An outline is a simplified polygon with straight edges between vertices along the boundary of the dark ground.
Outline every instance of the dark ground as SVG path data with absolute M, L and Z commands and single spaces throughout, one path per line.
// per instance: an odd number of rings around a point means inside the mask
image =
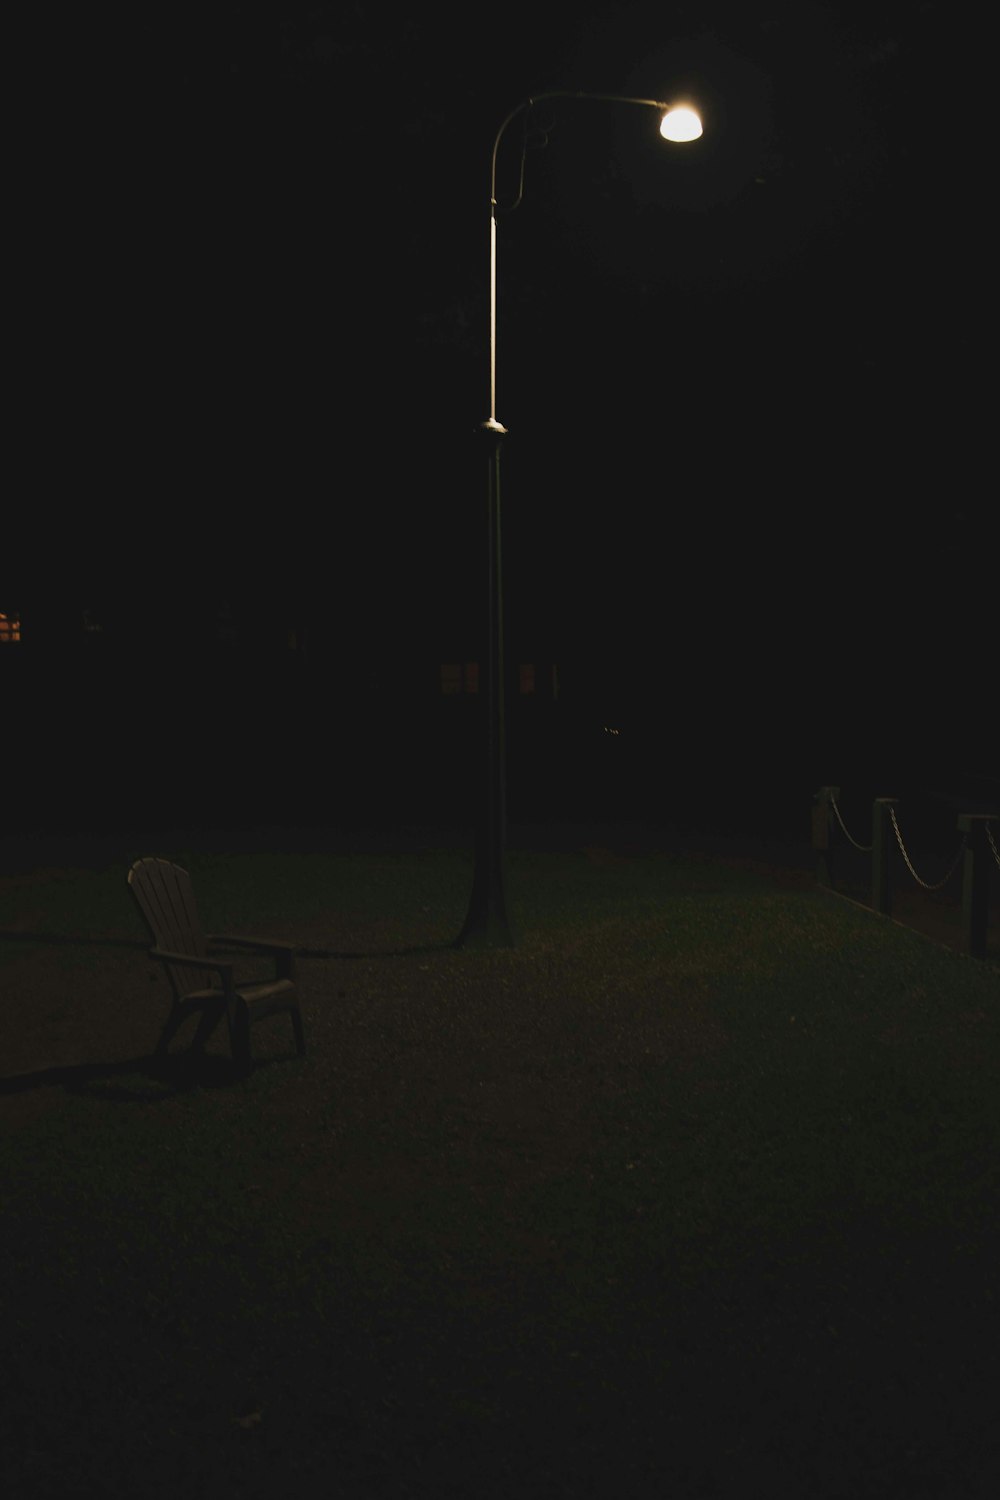
M 8 1068 L 0 1099 L 7 1122 L 5 1459 L 18 1500 L 181 1494 L 335 1500 L 641 1496 L 645 1500 L 739 1500 L 783 1494 L 830 1500 L 987 1500 L 997 1473 L 995 971 L 816 890 L 807 845 L 658 832 L 645 823 L 546 824 L 512 830 L 513 893 L 528 927 L 518 951 L 481 956 L 448 951 L 468 888 L 463 836 L 418 828 L 341 834 L 342 880 L 316 902 L 323 835 L 270 829 L 163 835 L 164 847 L 190 847 L 212 912 L 267 910 L 268 888 L 242 884 L 267 848 L 290 880 L 271 916 L 300 934 L 310 1052 L 301 1064 L 283 1062 L 285 1033 L 260 1038 L 261 1067 L 235 1088 L 218 1054 L 202 1072 L 148 1075 L 151 1010 L 136 993 L 163 995 L 126 911 L 122 838 L 8 843 L 5 864 L 29 938 L 7 941 Z M 677 949 L 669 929 L 696 922 Z

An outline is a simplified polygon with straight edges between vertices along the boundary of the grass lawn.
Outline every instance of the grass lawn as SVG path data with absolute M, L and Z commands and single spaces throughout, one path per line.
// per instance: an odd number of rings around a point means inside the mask
M 1000 1478 L 1000 971 L 817 890 L 809 879 L 690 850 L 513 849 L 509 885 L 520 946 L 488 954 L 455 950 L 472 876 L 467 851 L 447 846 L 285 850 L 178 836 L 178 844 L 99 850 L 29 869 L 10 857 L 0 878 L 0 1134 L 2 1364 L 0 1408 L 6 1493 L 15 1496 L 296 1498 L 612 1497 L 985 1500 Z M 235 1079 L 220 1035 L 203 1062 L 155 1071 L 147 1061 L 168 1006 L 167 980 L 149 959 L 124 878 L 131 857 L 170 853 L 192 869 L 207 927 L 288 938 L 298 945 L 308 1056 L 295 1060 L 286 1017 L 255 1027 L 256 1071 Z

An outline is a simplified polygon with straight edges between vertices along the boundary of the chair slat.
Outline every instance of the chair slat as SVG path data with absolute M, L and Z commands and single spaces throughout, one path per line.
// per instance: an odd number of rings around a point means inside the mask
M 208 950 L 199 919 L 191 881 L 186 871 L 166 860 L 148 858 L 137 861 L 129 871 L 129 882 L 156 946 L 170 951 L 203 958 Z M 186 993 L 216 986 L 218 981 L 214 971 L 197 969 L 167 964 L 167 968 L 178 1000 Z

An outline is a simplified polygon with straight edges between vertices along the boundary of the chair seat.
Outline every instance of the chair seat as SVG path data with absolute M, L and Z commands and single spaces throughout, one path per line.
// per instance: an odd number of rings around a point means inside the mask
M 256 981 L 234 985 L 233 996 L 243 1000 L 251 1010 L 256 1010 L 260 1005 L 272 1002 L 297 1001 L 297 985 L 292 981 L 284 978 L 268 981 Z M 208 1002 L 217 999 L 221 1001 L 224 997 L 222 990 L 215 986 L 188 992 L 183 996 L 185 1004 Z
M 295 999 L 297 995 L 297 984 L 287 978 L 237 985 L 235 993 L 242 998 L 253 1008 L 264 1002 Z

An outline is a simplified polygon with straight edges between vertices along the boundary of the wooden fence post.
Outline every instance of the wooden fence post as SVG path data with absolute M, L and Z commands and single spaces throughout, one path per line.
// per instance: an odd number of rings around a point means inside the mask
M 833 880 L 833 858 L 831 849 L 832 803 L 839 795 L 840 787 L 823 786 L 814 795 L 812 810 L 812 848 L 817 856 L 817 881 L 822 886 L 831 887 Z
M 890 814 L 892 809 L 898 805 L 898 798 L 879 797 L 875 799 L 873 806 L 872 847 L 872 906 L 875 911 L 888 916 L 891 911 L 889 868 L 891 848 L 890 831 Z
M 986 958 L 986 945 L 989 882 L 988 849 L 985 826 L 992 819 L 990 814 L 960 814 L 957 819 L 958 829 L 966 835 L 963 863 L 962 910 L 966 949 L 971 957 Z

